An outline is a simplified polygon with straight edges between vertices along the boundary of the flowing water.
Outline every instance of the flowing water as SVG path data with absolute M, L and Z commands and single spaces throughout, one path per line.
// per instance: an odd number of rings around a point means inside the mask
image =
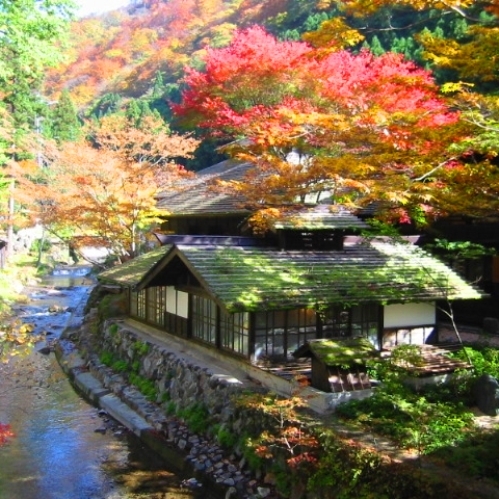
M 181 487 L 182 475 L 170 464 L 162 462 L 136 438 L 101 411 L 84 401 L 74 390 L 58 364 L 53 353 L 43 354 L 43 348 L 53 339 L 57 339 L 68 324 L 75 325 L 80 321 L 84 303 L 91 289 L 91 282 L 86 276 L 88 269 L 62 269 L 58 274 L 45 280 L 41 286 L 30 290 L 30 302 L 17 308 L 15 314 L 25 322 L 34 324 L 35 332 L 46 334 L 47 342 L 40 342 L 30 354 L 13 358 L 6 364 L 0 364 L 0 423 L 9 424 L 14 434 L 0 449 L 0 499 L 170 499 L 214 496 L 202 490 L 193 491 Z

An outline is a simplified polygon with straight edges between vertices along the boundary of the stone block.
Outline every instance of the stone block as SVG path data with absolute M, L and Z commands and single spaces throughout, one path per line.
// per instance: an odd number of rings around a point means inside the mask
M 484 374 L 477 379 L 473 387 L 473 394 L 478 408 L 486 415 L 495 416 L 499 414 L 499 383 L 497 379 L 490 375 Z

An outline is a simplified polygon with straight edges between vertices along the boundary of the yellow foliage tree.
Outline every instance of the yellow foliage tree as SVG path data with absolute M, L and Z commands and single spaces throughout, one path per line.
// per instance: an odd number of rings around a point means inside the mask
M 47 151 L 50 160 L 49 167 L 41 169 L 32 164 L 12 164 L 11 171 L 19 185 L 16 193 L 18 200 L 29 212 L 31 217 L 57 233 L 62 229 L 70 229 L 73 236 L 72 243 L 77 247 L 82 245 L 103 246 L 114 255 L 124 259 L 136 256 L 140 245 L 144 240 L 144 231 L 152 224 L 158 221 L 158 213 L 155 208 L 157 191 L 174 187 L 176 181 L 189 174 L 173 160 L 189 156 L 198 144 L 195 139 L 170 133 L 159 121 L 151 117 L 143 130 L 132 128 L 121 116 L 102 120 L 100 125 L 89 129 L 87 139 L 77 143 L 66 143 L 58 150 Z

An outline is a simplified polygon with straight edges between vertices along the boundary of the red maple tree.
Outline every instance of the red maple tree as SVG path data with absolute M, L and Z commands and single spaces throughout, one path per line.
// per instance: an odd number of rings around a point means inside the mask
M 343 50 L 326 54 L 303 42 L 280 42 L 261 28 L 253 27 L 237 32 L 229 47 L 207 51 L 204 70 L 189 69 L 186 76 L 182 102 L 174 107 L 174 111 L 192 125 L 206 128 L 213 134 L 238 140 L 226 149 L 234 156 L 253 163 L 256 167 L 243 182 L 233 182 L 223 187 L 237 191 L 245 201 L 261 208 L 306 201 L 307 197 L 329 194 L 334 202 L 355 205 L 381 200 L 402 219 L 430 211 L 439 185 L 436 172 L 451 159 L 446 147 L 457 132 L 458 114 L 449 109 L 430 73 L 392 52 L 377 58 L 366 50 L 356 55 Z M 289 162 L 289 154 L 294 153 L 295 161 Z

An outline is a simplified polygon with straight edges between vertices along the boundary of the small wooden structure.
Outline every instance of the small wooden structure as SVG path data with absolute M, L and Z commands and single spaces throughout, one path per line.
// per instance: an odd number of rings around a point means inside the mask
M 371 389 L 371 382 L 367 373 L 366 365 L 368 360 L 376 357 L 380 354 L 366 338 L 347 338 L 345 339 L 320 339 L 309 341 L 297 349 L 293 355 L 298 358 L 303 357 L 310 357 L 312 363 L 311 378 L 311 385 L 318 390 L 335 393 L 349 391 Z
M 452 353 L 462 349 L 462 345 L 457 344 L 441 345 L 442 346 L 425 344 L 423 345 L 414 345 L 419 351 L 420 356 L 417 362 L 401 361 L 397 363 L 398 367 L 406 369 L 409 375 L 416 377 L 423 378 L 432 376 L 436 376 L 453 373 L 457 370 L 468 369 L 473 368 L 469 362 L 451 356 Z M 388 348 L 381 354 L 385 357 L 390 356 L 393 348 Z

